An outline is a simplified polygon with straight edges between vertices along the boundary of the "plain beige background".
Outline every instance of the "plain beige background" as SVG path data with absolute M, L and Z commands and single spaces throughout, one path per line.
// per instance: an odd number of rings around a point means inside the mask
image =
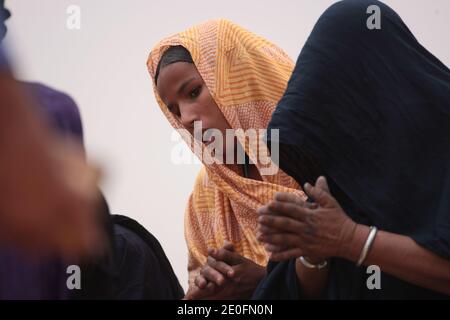
M 84 126 L 86 145 L 90 158 L 103 166 L 106 176 L 102 186 L 113 213 L 128 215 L 138 220 L 160 240 L 182 284 L 186 289 L 187 281 L 186 263 L 187 257 L 183 227 L 185 204 L 200 165 L 176 165 L 171 162 L 171 148 L 176 144 L 170 140 L 172 130 L 156 104 L 146 66 L 147 55 L 154 44 L 162 38 L 185 29 L 190 26 L 212 18 L 227 18 L 276 43 L 295 59 L 318 17 L 334 0 L 229 0 L 225 1 L 205 0 L 163 0 L 6 0 L 6 6 L 11 9 L 13 16 L 8 22 L 9 32 L 7 41 L 19 78 L 32 81 L 39 81 L 70 94 L 80 106 Z M 385 2 L 397 11 L 422 44 L 448 66 L 450 65 L 450 0 L 390 0 Z M 67 30 L 67 8 L 71 3 L 81 7 L 81 30 Z

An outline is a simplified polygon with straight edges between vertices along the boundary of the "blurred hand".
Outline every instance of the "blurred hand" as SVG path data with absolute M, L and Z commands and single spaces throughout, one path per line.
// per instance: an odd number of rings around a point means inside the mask
M 96 213 L 98 202 L 97 185 L 100 171 L 86 164 L 83 153 L 75 144 L 71 145 L 56 138 L 39 117 L 32 112 L 31 104 L 18 89 L 14 82 L 1 77 L 1 96 L 3 100 L 1 106 L 0 129 L 0 241 L 15 246 L 19 246 L 36 254 L 58 253 L 71 259 L 94 253 L 104 246 L 104 237 L 99 227 L 99 222 Z

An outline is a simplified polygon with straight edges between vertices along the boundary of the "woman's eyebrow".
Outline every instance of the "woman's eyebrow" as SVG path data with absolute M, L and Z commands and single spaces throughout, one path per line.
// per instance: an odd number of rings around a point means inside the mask
M 177 92 L 177 94 L 180 94 L 185 88 L 189 83 L 196 79 L 196 77 L 193 77 L 189 79 L 182 84 L 179 88 Z

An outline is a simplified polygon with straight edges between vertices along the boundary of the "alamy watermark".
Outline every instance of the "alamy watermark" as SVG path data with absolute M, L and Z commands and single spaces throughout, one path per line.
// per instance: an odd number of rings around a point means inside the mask
M 81 28 L 81 9 L 79 6 L 75 5 L 71 5 L 67 7 L 66 12 L 68 15 L 66 21 L 66 25 L 67 29 L 72 30 L 80 30 Z
M 69 275 L 66 281 L 66 285 L 69 290 L 81 290 L 81 268 L 77 265 L 71 265 L 67 267 L 66 272 Z M 370 274 L 366 281 L 366 285 L 367 289 L 372 290 L 381 290 L 381 268 L 377 265 L 371 265 L 367 267 L 366 272 L 368 274 Z
M 371 275 L 366 279 L 366 285 L 369 290 L 380 290 L 381 288 L 381 268 L 377 265 L 371 265 L 367 267 L 366 272 L 366 273 Z
M 377 30 L 381 29 L 381 10 L 379 6 L 375 5 L 371 5 L 367 8 L 366 12 L 367 14 L 371 14 L 368 18 L 366 22 L 366 25 L 369 30 L 372 30 L 377 29 Z
M 67 267 L 66 272 L 69 275 L 66 281 L 66 285 L 69 290 L 81 290 L 81 270 L 79 266 L 77 265 L 71 265 Z

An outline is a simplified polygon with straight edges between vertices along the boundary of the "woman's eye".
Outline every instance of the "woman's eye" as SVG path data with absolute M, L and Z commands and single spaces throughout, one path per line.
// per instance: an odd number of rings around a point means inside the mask
M 199 86 L 197 87 L 191 91 L 189 95 L 190 95 L 191 99 L 192 97 L 193 99 L 198 97 L 200 93 L 201 87 Z

